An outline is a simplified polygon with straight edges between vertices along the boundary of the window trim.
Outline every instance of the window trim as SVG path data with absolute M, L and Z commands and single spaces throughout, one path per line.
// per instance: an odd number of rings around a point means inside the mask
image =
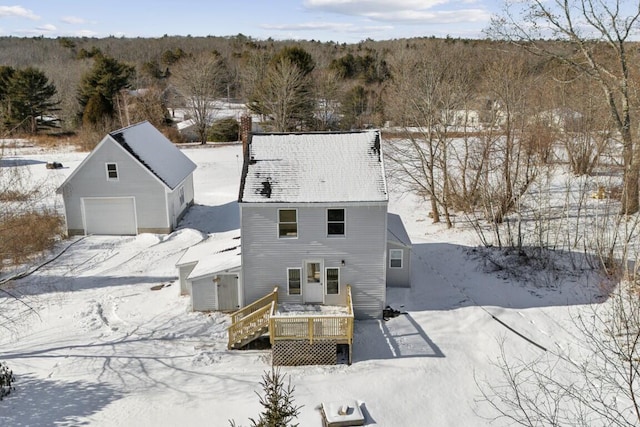
M 277 235 L 278 239 L 297 239 L 299 235 L 298 220 L 298 208 L 281 208 L 277 210 Z M 295 236 L 281 235 L 281 229 L 280 231 L 281 224 L 295 224 L 296 228 L 296 232 Z M 280 222 L 280 211 L 295 211 L 295 222 Z
M 291 295 L 300 296 L 302 295 L 302 268 L 298 267 L 291 267 L 287 268 L 287 295 Z M 298 281 L 299 281 L 298 293 L 291 293 L 290 280 L 291 282 L 290 271 L 297 270 L 299 275 L 299 277 Z
M 105 163 L 105 168 L 107 181 L 119 181 L 119 172 L 117 163 L 113 162 L 109 162 Z M 115 168 L 114 171 L 110 171 L 109 168 L 112 164 Z M 115 177 L 110 177 L 110 172 L 115 172 Z
M 389 249 L 389 268 L 398 269 L 402 269 L 404 264 L 403 260 L 404 256 L 404 250 L 402 249 Z M 400 261 L 400 266 L 393 266 L 392 263 L 395 259 Z M 397 256 L 395 257 L 391 255 L 395 252 L 397 253 L 399 252 L 400 253 L 400 257 L 398 258 Z
M 347 213 L 345 208 L 326 208 L 326 231 L 327 237 L 332 238 L 339 238 L 346 237 L 346 215 Z M 343 214 L 343 221 L 329 221 L 329 210 L 342 210 Z M 331 223 L 338 224 L 342 223 L 343 227 L 343 234 L 331 234 L 329 231 L 329 224 L 333 224 Z
M 325 267 L 325 273 L 324 277 L 325 283 L 325 295 L 340 295 L 340 282 L 341 284 L 340 275 L 341 277 L 340 268 L 338 267 Z M 328 291 L 328 285 L 329 279 L 328 281 L 327 273 L 329 269 L 333 269 L 337 270 L 338 274 L 337 285 L 337 293 L 333 293 L 329 294 Z

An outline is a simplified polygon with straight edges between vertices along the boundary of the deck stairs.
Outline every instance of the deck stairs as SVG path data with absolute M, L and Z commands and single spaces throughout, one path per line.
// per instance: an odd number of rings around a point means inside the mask
M 273 291 L 269 294 L 231 314 L 231 325 L 228 329 L 228 335 L 229 339 L 228 344 L 228 349 L 240 349 L 259 338 L 269 331 L 269 322 L 271 314 L 277 302 L 277 286 Z

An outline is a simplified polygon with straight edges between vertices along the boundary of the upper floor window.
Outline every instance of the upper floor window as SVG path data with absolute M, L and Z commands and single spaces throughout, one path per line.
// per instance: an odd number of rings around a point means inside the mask
M 403 250 L 401 249 L 390 249 L 389 254 L 389 264 L 390 268 L 402 268 L 403 266 Z
M 297 209 L 280 209 L 278 212 L 278 234 L 279 238 L 294 238 L 298 236 L 297 213 Z
M 345 236 L 345 209 L 327 209 L 327 232 L 328 236 Z
M 179 192 L 179 200 L 180 206 L 184 205 L 185 202 L 184 187 L 180 187 Z
M 118 172 L 117 164 L 115 163 L 106 163 L 106 166 L 107 180 L 118 180 L 119 177 Z

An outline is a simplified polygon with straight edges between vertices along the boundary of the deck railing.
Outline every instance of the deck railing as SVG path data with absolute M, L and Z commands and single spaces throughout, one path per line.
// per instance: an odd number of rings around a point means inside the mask
M 347 284 L 346 292 L 347 315 L 321 316 L 304 315 L 288 316 L 279 316 L 276 314 L 277 306 L 277 301 L 272 306 L 272 310 L 269 322 L 269 328 L 270 340 L 272 345 L 277 340 L 308 340 L 311 344 L 315 340 L 334 340 L 338 342 L 351 345 L 353 340 L 353 324 L 354 320 L 351 293 L 351 287 Z
M 234 344 L 246 338 L 252 334 L 265 328 L 269 325 L 269 319 L 272 311 L 274 310 L 276 303 L 275 301 L 271 301 L 271 303 L 253 311 L 249 314 L 238 321 L 233 323 L 228 329 L 228 348 L 231 349 Z
M 231 323 L 234 324 L 238 322 L 245 317 L 258 310 L 262 309 L 269 304 L 274 301 L 277 303 L 278 291 L 277 285 L 272 292 L 250 304 L 231 314 Z

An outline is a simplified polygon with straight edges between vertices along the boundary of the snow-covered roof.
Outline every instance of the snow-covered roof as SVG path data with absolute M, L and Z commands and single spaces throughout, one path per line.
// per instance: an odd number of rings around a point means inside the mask
M 196 266 L 192 271 L 187 278 L 187 280 L 195 280 L 200 278 L 217 274 L 225 271 L 239 269 L 241 266 L 241 262 L 240 247 L 238 247 L 228 251 L 210 255 L 200 260 Z
M 186 120 L 176 123 L 177 130 L 181 132 L 194 126 L 195 125 L 195 121 L 193 119 L 189 119 L 187 120 Z
M 193 246 L 189 247 L 175 265 L 178 267 L 194 263 L 209 255 L 224 251 L 229 248 L 239 246 L 240 244 L 240 230 L 237 229 L 222 233 L 217 233 L 213 235 Z
M 379 130 L 339 133 L 253 134 L 249 147 L 249 159 L 245 160 L 239 200 L 245 202 L 382 202 L 388 200 L 382 157 Z
M 119 144 L 165 184 L 171 189 L 175 188 L 196 169 L 196 165 L 186 156 L 169 140 L 151 124 L 146 121 L 110 133 L 109 136 Z
M 233 230 L 228 232 L 216 234 L 201 242 L 187 249 L 175 266 L 180 267 L 195 263 L 197 264 L 190 273 L 187 279 L 192 280 L 229 270 L 238 269 L 241 265 L 241 242 L 239 230 Z
M 411 241 L 405 228 L 402 220 L 400 216 L 392 213 L 388 213 L 387 216 L 387 241 L 395 243 L 407 247 L 411 247 Z

